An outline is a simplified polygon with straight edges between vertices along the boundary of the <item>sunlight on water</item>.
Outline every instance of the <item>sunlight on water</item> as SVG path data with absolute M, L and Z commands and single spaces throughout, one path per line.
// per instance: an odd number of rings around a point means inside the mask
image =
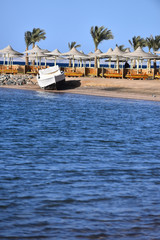
M 41 91 L 36 91 L 38 97 L 46 98 L 53 99 L 57 97 L 57 95 L 56 97 L 57 93 L 52 93 Z

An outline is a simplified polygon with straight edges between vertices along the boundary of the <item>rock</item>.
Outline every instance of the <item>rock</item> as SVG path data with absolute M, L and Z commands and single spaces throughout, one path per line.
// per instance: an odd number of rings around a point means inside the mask
M 33 80 L 33 76 L 27 75 L 16 75 L 9 74 L 5 75 L 0 75 L 0 85 L 17 85 L 32 84 L 34 85 L 36 83 L 31 80 L 32 78 Z

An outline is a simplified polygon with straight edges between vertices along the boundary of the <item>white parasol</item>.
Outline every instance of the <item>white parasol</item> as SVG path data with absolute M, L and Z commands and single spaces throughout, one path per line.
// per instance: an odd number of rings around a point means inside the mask
M 103 58 L 109 58 L 109 68 L 111 68 L 111 55 L 113 51 L 112 47 L 111 49 L 110 47 L 107 52 L 101 54 L 100 57 Z M 106 59 L 106 61 L 107 61 L 107 60 Z
M 150 53 L 146 53 L 140 46 L 133 52 L 127 53 L 124 54 L 124 57 L 132 59 L 137 59 L 137 72 L 138 74 L 139 66 L 139 60 L 142 59 L 142 60 L 145 59 L 154 59 L 158 58 L 158 56 L 154 54 Z
M 61 52 L 57 49 L 56 49 L 51 52 L 46 53 L 44 54 L 49 55 L 53 57 L 54 57 L 55 61 L 54 65 L 56 65 L 57 56 L 58 58 L 61 54 Z
M 100 67 L 100 60 L 99 60 L 102 53 L 103 52 L 99 49 L 97 49 L 94 53 L 90 54 L 90 58 L 93 59 L 96 57 L 98 60 L 98 67 Z
M 0 50 L 0 54 L 1 52 L 4 56 L 4 65 L 5 63 L 5 58 L 7 55 L 8 59 L 8 64 L 6 65 L 9 65 L 9 60 L 12 56 L 13 59 L 13 57 L 17 57 L 17 55 L 20 56 L 24 55 L 23 54 L 19 52 L 14 50 L 9 44 L 6 48 Z
M 82 53 L 75 48 L 74 46 L 71 50 L 65 53 L 61 53 L 61 56 L 67 56 L 72 58 L 73 60 L 73 69 L 74 67 L 74 60 L 76 56 L 83 57 L 87 57 L 87 55 L 86 55 L 83 53 Z
M 124 56 L 124 52 L 122 51 L 116 46 L 114 50 L 112 52 L 111 50 L 109 54 L 108 52 L 108 57 L 116 58 L 117 62 L 116 67 L 117 65 L 117 71 L 119 68 L 119 62 L 120 58 L 123 58 Z
M 153 59 L 159 57 L 156 55 L 151 53 L 147 53 L 139 46 L 134 52 L 124 53 L 124 57 L 127 57 L 132 59 L 136 58 L 149 59 Z
M 38 54 L 41 55 L 39 54 L 44 54 L 44 52 L 48 51 L 46 50 L 41 49 L 38 45 L 34 45 L 36 46 L 30 50 L 27 50 L 23 53 L 35 54 L 36 55 L 36 59 L 37 65 L 38 67 Z

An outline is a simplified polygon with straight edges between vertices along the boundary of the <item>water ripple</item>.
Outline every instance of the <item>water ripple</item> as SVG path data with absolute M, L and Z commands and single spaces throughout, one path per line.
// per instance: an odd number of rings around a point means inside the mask
M 159 189 L 160 183 L 160 155 L 159 150 L 160 134 L 160 104 L 155 102 L 148 102 L 97 97 L 62 94 L 5 89 L 0 89 L 0 119 L 1 123 L 0 142 L 0 239 L 71 239 L 107 239 L 112 240 L 117 239 L 121 240 L 135 239 L 142 240 L 159 239 L 160 225 L 160 209 L 159 205 L 160 193 Z

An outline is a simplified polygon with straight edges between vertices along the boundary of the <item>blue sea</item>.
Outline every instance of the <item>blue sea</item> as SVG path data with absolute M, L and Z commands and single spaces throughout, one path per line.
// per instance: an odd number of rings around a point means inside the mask
M 68 67 L 69 65 L 69 63 L 61 62 L 57 62 L 57 65 L 60 67 Z M 14 61 L 13 64 L 16 65 L 25 65 L 25 62 L 21 61 Z M 100 67 L 104 67 L 109 68 L 109 64 L 105 63 L 107 64 L 102 63 L 101 62 Z M 54 62 L 47 62 L 47 66 L 54 66 Z M 140 64 L 139 67 L 140 68 L 146 69 L 147 67 L 147 66 L 145 63 L 144 65 L 141 66 Z M 115 68 L 115 65 L 113 64 L 112 63 L 110 67 L 112 68 Z M 3 65 L 4 63 L 3 61 L 0 61 L 0 65 Z M 40 64 L 43 66 L 46 64 L 43 62 Z M 89 63 L 86 63 L 86 67 L 89 67 Z M 75 63 L 75 67 L 78 67 L 77 62 Z M 121 63 L 119 64 L 120 68 L 122 68 L 122 64 Z M 94 63 L 93 64 L 92 62 L 91 67 L 94 67 Z M 157 62 L 157 68 L 159 68 L 160 67 Z M 6 64 L 7 66 L 7 61 L 5 61 L 5 66 Z M 155 66 L 151 65 L 151 69 L 152 68 Z M 123 62 L 123 66 L 124 68 L 124 64 Z M 137 68 L 137 64 L 135 67 Z
M 31 239 L 40 240 L 46 239 L 51 240 L 82 240 L 94 239 L 113 240 L 160 240 L 160 103 L 156 102 L 120 99 L 59 93 L 53 93 L 7 89 L 0 88 L 0 120 L 1 124 L 0 139 L 0 239 L 21 240 Z

